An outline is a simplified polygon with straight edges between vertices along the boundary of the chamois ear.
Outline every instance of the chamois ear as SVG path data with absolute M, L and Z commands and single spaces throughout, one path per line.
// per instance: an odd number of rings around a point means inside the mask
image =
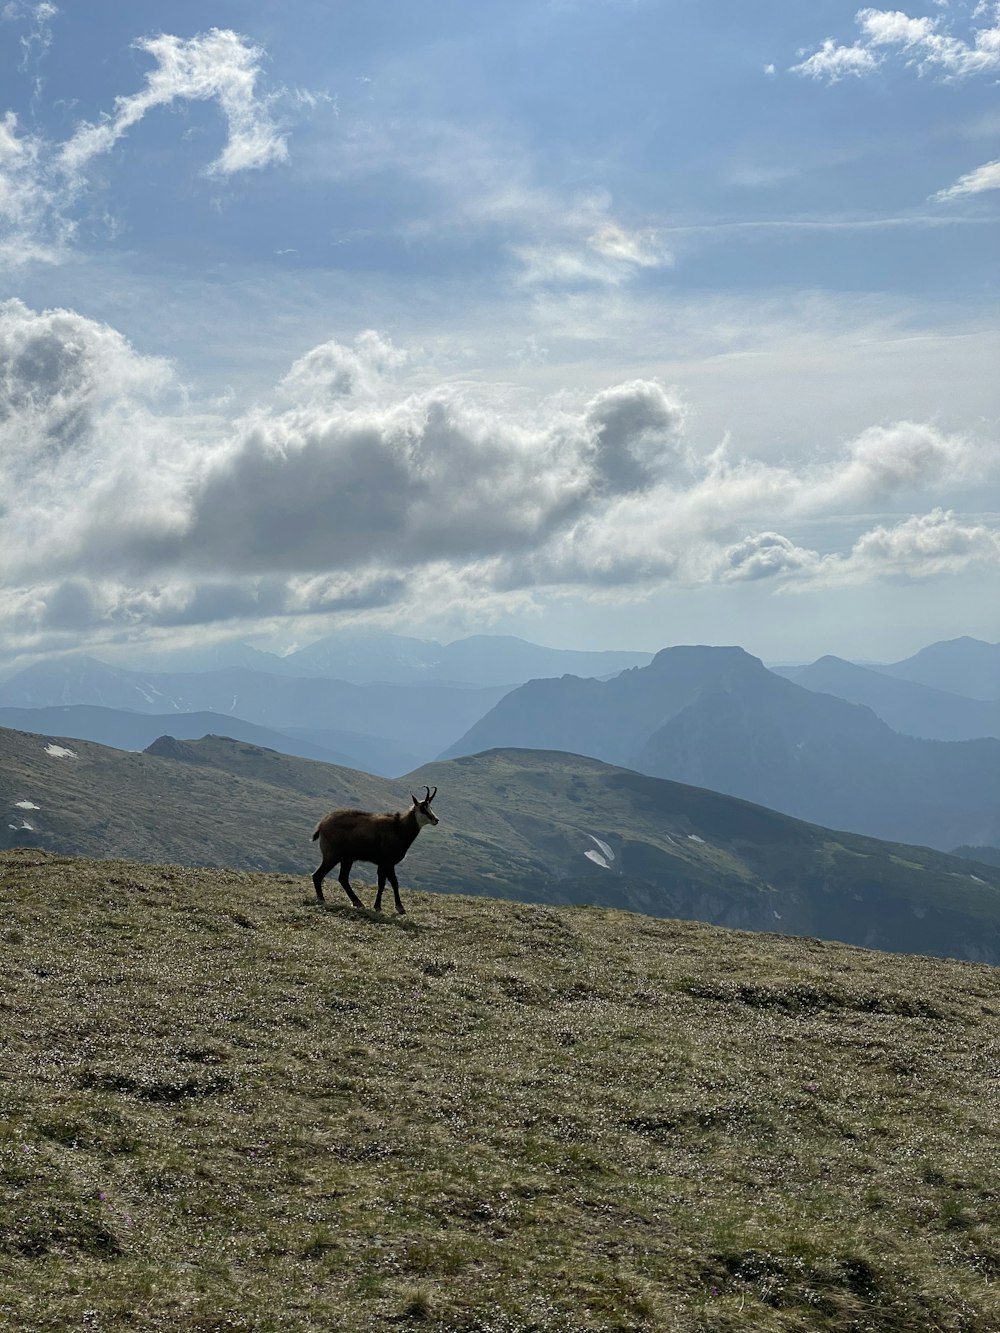
M 419 805 L 420 803 L 419 799 L 411 792 L 411 799 L 414 805 Z

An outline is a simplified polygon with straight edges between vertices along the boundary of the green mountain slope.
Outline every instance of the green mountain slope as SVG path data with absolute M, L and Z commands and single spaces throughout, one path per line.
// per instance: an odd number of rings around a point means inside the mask
M 0 843 L 92 856 L 121 855 L 147 861 L 295 872 L 305 885 L 318 857 L 310 836 L 316 821 L 330 808 L 352 804 L 370 809 L 400 808 L 425 783 L 440 788 L 435 807 L 443 823 L 421 834 L 400 869 L 404 901 L 409 887 L 558 904 L 592 903 L 743 928 L 819 936 L 880 948 L 1000 962 L 1000 870 L 932 851 L 823 829 L 718 793 L 648 777 L 580 756 L 534 751 L 500 751 L 429 765 L 398 783 L 217 737 L 191 742 L 163 741 L 141 756 L 68 741 L 72 756 L 53 754 L 49 738 L 0 732 L 0 806 L 11 816 L 0 830 Z
M 417 1328 L 434 1333 L 666 1333 L 925 1333 L 929 1329 L 992 1333 L 1000 1326 L 1000 1119 L 995 1055 L 1000 1043 L 1000 981 L 994 969 L 588 909 L 555 909 L 446 895 L 413 894 L 406 921 L 308 901 L 299 878 L 72 859 L 31 851 L 0 853 L 5 965 L 0 974 L 4 1051 L 0 1129 L 0 1328 L 45 1333 L 76 1329 L 137 1333 Z

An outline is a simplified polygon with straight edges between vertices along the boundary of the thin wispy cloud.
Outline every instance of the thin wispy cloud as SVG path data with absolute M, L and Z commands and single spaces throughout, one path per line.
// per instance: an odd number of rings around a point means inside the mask
M 453 124 L 434 119 L 378 120 L 368 116 L 346 126 L 335 142 L 325 142 L 305 169 L 341 181 L 366 181 L 387 173 L 428 186 L 433 202 L 429 215 L 409 219 L 402 230 L 407 242 L 439 243 L 448 238 L 491 238 L 514 263 L 514 279 L 524 287 L 595 285 L 617 287 L 641 272 L 670 267 L 673 261 L 659 226 L 637 225 L 622 217 L 608 189 L 561 189 L 543 180 L 523 144 L 490 133 L 486 127 Z
M 989 191 L 1000 189 L 1000 159 L 987 163 L 962 176 L 951 186 L 935 195 L 934 199 L 942 202 L 983 193 Z
M 226 122 L 227 138 L 221 153 L 203 169 L 205 174 L 218 179 L 284 162 L 288 159 L 287 130 L 279 124 L 278 107 L 285 116 L 292 107 L 300 112 L 315 105 L 319 95 L 280 88 L 262 93 L 264 50 L 233 31 L 216 29 L 186 40 L 167 34 L 136 40 L 133 46 L 154 60 L 141 91 L 117 97 L 112 110 L 96 123 L 82 122 L 64 143 L 24 128 L 11 110 L 0 121 L 0 262 L 14 267 L 32 262 L 56 263 L 63 259 L 76 230 L 75 207 L 87 190 L 86 168 L 109 151 L 153 109 L 181 102 L 216 101 Z M 8 6 L 3 15 L 8 19 L 29 17 L 34 26 L 24 40 L 26 51 L 37 55 L 52 40 L 48 26 L 59 10 L 45 2 L 28 11 Z
M 22 50 L 20 68 L 23 73 L 36 68 L 53 42 L 52 23 L 59 13 L 58 7 L 49 0 L 31 3 L 26 0 L 9 0 L 0 11 L 0 22 L 19 22 L 24 30 L 19 39 Z
M 214 29 L 186 41 L 168 34 L 136 40 L 135 48 L 151 56 L 155 63 L 139 93 L 117 97 L 113 112 L 97 124 L 82 124 L 58 152 L 58 165 L 71 174 L 81 171 L 94 157 L 105 153 L 153 108 L 179 101 L 216 100 L 227 122 L 228 139 L 220 155 L 206 169 L 207 174 L 223 176 L 285 160 L 288 155 L 286 136 L 281 133 L 272 116 L 273 97 L 262 97 L 257 90 L 264 50 L 229 30 Z

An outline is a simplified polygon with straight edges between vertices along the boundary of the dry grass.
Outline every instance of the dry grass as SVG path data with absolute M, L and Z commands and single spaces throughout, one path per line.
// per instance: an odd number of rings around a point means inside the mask
M 580 908 L 553 908 L 407 892 L 407 919 L 311 904 L 308 879 L 78 860 L 12 851 L 0 855 L 2 1070 L 0 1077 L 0 1327 L 19 1330 L 363 1330 L 399 1327 L 508 1333 L 520 1330 L 838 1331 L 994 1333 L 1000 1326 L 1000 976 L 990 968 Z

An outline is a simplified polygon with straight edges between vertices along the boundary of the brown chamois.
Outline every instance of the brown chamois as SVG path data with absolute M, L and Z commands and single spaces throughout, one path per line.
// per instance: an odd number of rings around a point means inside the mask
M 319 840 L 322 862 L 312 876 L 318 901 L 325 901 L 321 882 L 333 867 L 340 863 L 339 882 L 356 908 L 364 906 L 351 887 L 349 877 L 354 861 L 370 862 L 377 867 L 378 887 L 373 910 L 381 912 L 381 900 L 386 881 L 392 886 L 397 914 L 406 914 L 400 898 L 395 866 L 401 861 L 425 824 L 437 825 L 440 821 L 430 808 L 437 791 L 425 786 L 426 796 L 422 801 L 411 793 L 412 805 L 409 810 L 385 813 L 372 813 L 354 809 L 333 810 L 319 822 L 312 836 L 313 840 Z

